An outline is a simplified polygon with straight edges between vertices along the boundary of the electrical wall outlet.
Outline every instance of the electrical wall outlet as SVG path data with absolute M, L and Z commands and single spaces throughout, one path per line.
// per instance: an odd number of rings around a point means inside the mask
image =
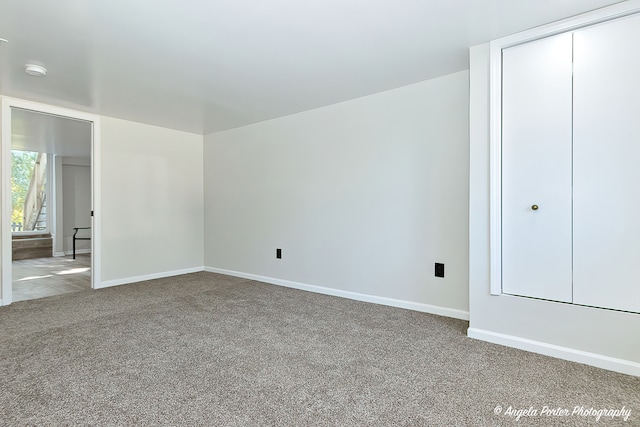
M 444 263 L 435 263 L 435 276 L 438 277 L 444 277 Z

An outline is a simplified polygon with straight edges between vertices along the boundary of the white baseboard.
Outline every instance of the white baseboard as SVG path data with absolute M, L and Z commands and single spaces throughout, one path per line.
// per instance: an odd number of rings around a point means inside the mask
M 54 252 L 53 256 L 56 257 L 62 257 L 66 256 L 66 253 L 64 252 Z
M 345 298 L 355 300 L 417 311 L 464 320 L 469 320 L 469 313 L 466 311 L 403 300 L 364 294 L 319 286 L 306 284 L 285 280 L 211 267 L 204 267 L 204 271 L 244 278 L 257 281 L 306 291 Z
M 98 283 L 94 283 L 94 289 L 99 289 L 127 284 L 175 276 L 203 271 L 203 267 L 194 267 L 196 268 L 183 269 L 151 274 L 147 275 L 137 276 L 120 279 L 116 279 L 107 281 L 103 281 Z
M 0 299 L 0 306 L 3 306 L 4 305 L 2 299 Z
M 497 344 L 571 361 L 626 374 L 636 376 L 640 376 L 640 363 L 611 357 L 595 353 L 587 352 L 575 349 L 523 338 L 474 328 L 469 328 L 467 332 L 469 337 Z
M 84 254 L 91 253 L 91 249 L 76 249 L 76 255 L 80 254 Z M 65 251 L 63 256 L 68 256 L 73 255 L 73 251 Z M 57 256 L 56 254 L 55 256 Z

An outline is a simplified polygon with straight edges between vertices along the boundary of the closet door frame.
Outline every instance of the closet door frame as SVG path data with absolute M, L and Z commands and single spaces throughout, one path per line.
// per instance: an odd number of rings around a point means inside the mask
M 537 40 L 546 37 L 572 31 L 606 21 L 626 16 L 640 12 L 640 0 L 628 0 L 628 1 L 569 18 L 499 39 L 490 42 L 490 77 L 489 134 L 490 202 L 490 294 L 502 296 L 502 175 L 501 171 L 502 167 L 502 53 L 504 49 Z

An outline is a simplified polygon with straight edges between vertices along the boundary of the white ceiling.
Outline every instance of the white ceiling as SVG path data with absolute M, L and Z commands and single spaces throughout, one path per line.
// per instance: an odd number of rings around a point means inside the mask
M 67 118 L 20 109 L 13 107 L 11 117 L 11 129 L 12 133 L 11 148 L 16 150 L 31 151 L 47 153 L 68 157 L 90 158 L 92 139 L 92 122 Z
M 202 134 L 245 125 L 406 85 L 468 68 L 468 47 L 526 29 L 618 2 L 608 0 L 121 0 L 0 0 L 0 37 L 10 42 L 0 44 L 0 90 L 1 94 Z M 23 73 L 24 63 L 43 63 L 49 70 L 47 78 L 32 78 Z

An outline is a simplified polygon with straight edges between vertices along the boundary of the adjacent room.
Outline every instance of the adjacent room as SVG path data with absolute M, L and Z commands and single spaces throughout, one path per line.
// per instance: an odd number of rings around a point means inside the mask
M 91 150 L 92 136 L 91 123 L 17 108 L 12 110 L 11 131 L 11 190 L 12 212 L 11 222 L 12 244 L 12 287 L 13 301 L 28 300 L 91 288 L 91 252 L 90 248 L 91 232 Z
M 640 65 L 636 43 L 640 38 L 640 0 L 433 0 L 300 2 L 291 0 L 233 2 L 0 0 L 0 378 L 0 425 L 206 425 L 247 426 L 635 425 L 640 424 L 640 233 L 637 221 L 640 150 Z

